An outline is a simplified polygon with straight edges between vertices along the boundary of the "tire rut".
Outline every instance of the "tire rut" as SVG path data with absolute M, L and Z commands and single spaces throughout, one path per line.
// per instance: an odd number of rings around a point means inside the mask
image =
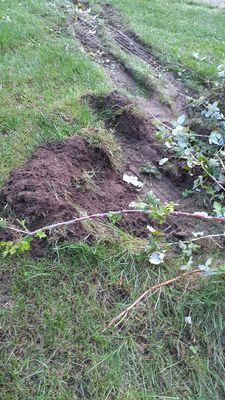
M 141 41 L 138 36 L 125 27 L 121 20 L 120 16 L 111 5 L 103 5 L 102 7 L 103 11 L 101 15 L 103 19 L 108 30 L 108 34 L 112 39 L 116 41 L 123 51 L 130 53 L 146 62 L 155 74 L 159 77 L 163 77 L 165 81 L 165 85 L 167 86 L 168 95 L 173 98 L 173 99 L 176 104 L 176 108 L 178 111 L 185 108 L 185 99 L 191 95 L 185 86 L 171 73 L 165 68 L 162 64 L 152 53 L 146 44 Z
M 84 51 L 92 56 L 95 62 L 99 63 L 105 70 L 115 89 L 119 91 L 124 90 L 133 96 L 133 106 L 138 107 L 145 114 L 148 121 L 148 127 L 143 128 L 151 131 L 151 144 L 146 139 L 136 140 L 128 136 L 124 137 L 118 126 L 114 126 L 116 139 L 120 146 L 123 152 L 124 161 L 126 172 L 138 176 L 144 183 L 142 194 L 152 190 L 159 199 L 164 202 L 173 201 L 181 204 L 182 208 L 184 204 L 182 197 L 183 186 L 169 177 L 162 172 L 159 180 L 153 174 L 147 175 L 140 174 L 141 167 L 150 164 L 157 166 L 162 156 L 162 152 L 156 146 L 154 136 L 154 128 L 152 124 L 153 120 L 157 119 L 164 123 L 170 124 L 171 120 L 176 117 L 169 106 L 161 103 L 156 93 L 149 93 L 148 98 L 141 96 L 138 84 L 130 69 L 119 60 L 114 55 L 103 36 L 102 29 L 103 24 L 108 39 L 117 43 L 122 51 L 127 52 L 144 61 L 149 65 L 150 70 L 156 74 L 164 77 L 168 89 L 168 93 L 172 100 L 179 116 L 185 109 L 185 96 L 180 95 L 179 91 L 188 93 L 180 82 L 177 82 L 174 76 L 163 68 L 163 67 L 150 52 L 150 50 L 131 32 L 122 25 L 120 18 L 115 12 L 113 8 L 108 6 L 103 6 L 102 13 L 98 16 L 94 16 L 84 12 L 82 16 L 80 12 L 75 18 L 70 18 L 69 23 L 73 30 L 75 36 L 81 44 Z M 119 105 L 116 98 L 114 104 L 109 104 L 105 106 L 110 108 Z M 132 109 L 128 119 L 132 120 Z M 111 93 L 107 95 L 110 97 Z

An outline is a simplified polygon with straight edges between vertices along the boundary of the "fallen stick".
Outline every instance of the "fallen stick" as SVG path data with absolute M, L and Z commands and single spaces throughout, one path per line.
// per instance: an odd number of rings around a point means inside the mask
M 61 227 L 69 226 L 79 222 L 83 222 L 89 220 L 106 218 L 113 215 L 119 215 L 138 214 L 151 215 L 151 211 L 140 210 L 130 209 L 123 209 L 125 210 L 114 211 L 110 211 L 102 213 L 98 213 L 89 215 L 87 215 L 70 220 L 51 224 L 38 229 L 33 231 L 25 230 L 21 230 L 11 226 L 7 226 L 7 229 L 18 232 L 30 237 L 35 236 L 38 232 L 49 231 Z M 208 215 L 205 213 L 191 213 L 180 211 L 172 211 L 167 215 L 174 216 L 180 218 L 188 218 L 208 221 L 215 222 L 225 223 L 225 217 L 217 217 Z
M 129 312 L 133 309 L 144 300 L 145 300 L 148 295 L 154 291 L 161 288 L 169 285 L 187 276 L 195 275 L 199 275 L 203 272 L 198 269 L 197 269 L 182 274 L 176 277 L 151 287 L 147 290 L 140 296 L 128 307 L 118 315 L 114 318 L 111 321 L 104 329 L 103 332 L 104 332 L 114 325 L 117 326 L 121 324 L 124 319 L 128 316 Z

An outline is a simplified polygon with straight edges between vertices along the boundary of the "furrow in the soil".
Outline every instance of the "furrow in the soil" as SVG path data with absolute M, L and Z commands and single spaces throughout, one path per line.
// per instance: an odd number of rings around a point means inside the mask
M 107 5 L 103 6 L 102 18 L 108 31 L 108 35 L 118 44 L 123 51 L 128 52 L 146 62 L 149 66 L 152 74 L 158 77 L 163 78 L 164 82 L 164 89 L 173 100 L 176 104 L 176 108 L 178 107 L 179 111 L 185 108 L 185 98 L 189 96 L 189 92 L 185 86 L 170 72 L 160 63 L 152 53 L 150 49 L 139 39 L 137 35 L 130 31 L 124 26 L 119 14 L 115 10 L 112 6 Z
M 123 32 L 121 32 L 114 28 L 110 27 L 108 30 L 109 34 L 112 38 L 119 46 L 122 50 L 131 54 L 137 57 L 147 63 L 150 69 L 152 74 L 159 78 L 163 78 L 165 82 L 164 85 L 164 89 L 167 89 L 169 95 L 174 98 L 182 96 L 184 97 L 182 92 L 188 93 L 187 92 L 186 88 L 183 88 L 180 82 L 177 82 L 173 75 L 167 71 L 146 51 L 144 47 L 141 47 L 141 45 L 133 39 L 132 39 Z M 183 97 L 182 100 L 183 103 Z
M 133 75 L 131 70 L 125 65 L 117 60 L 112 52 L 103 44 L 101 35 L 96 31 L 93 33 L 89 31 L 91 26 L 93 30 L 93 25 L 89 23 L 83 19 L 79 18 L 75 21 L 70 19 L 70 25 L 72 26 L 74 33 L 76 37 L 87 52 L 94 54 L 94 60 L 100 64 L 106 71 L 114 86 L 120 89 L 127 90 L 133 95 L 137 95 L 139 91 L 139 87 Z
M 72 24 L 75 34 L 87 53 L 93 53 L 95 62 L 98 62 L 105 69 L 106 73 L 111 80 L 115 88 L 119 90 L 125 89 L 134 96 L 136 105 L 148 116 L 149 124 L 157 118 L 161 121 L 169 124 L 173 116 L 170 108 L 160 102 L 155 94 L 149 93 L 149 98 L 145 99 L 139 95 L 139 87 L 132 73 L 132 70 L 115 57 L 110 48 L 105 45 L 106 42 L 102 36 L 102 32 L 99 30 L 97 21 L 95 20 L 91 23 L 82 18 L 78 17 Z M 147 143 L 143 142 L 138 145 L 129 140 L 122 140 L 119 134 L 115 137 L 123 152 L 126 171 L 139 177 L 144 183 L 144 187 L 142 190 L 142 195 L 151 190 L 164 202 L 171 201 L 179 202 L 181 198 L 181 187 L 175 183 L 168 177 L 162 174 L 161 179 L 157 179 L 154 175 L 150 176 L 140 176 L 140 171 L 141 167 L 149 164 L 149 162 L 157 165 L 160 158 L 160 152 L 155 151 L 153 143 L 148 155 L 145 157 Z M 120 32 L 109 24 L 107 24 L 105 32 L 109 38 L 117 42 L 122 51 L 129 52 L 148 63 L 149 67 L 157 73 L 161 67 L 141 44 L 133 38 L 122 31 Z M 175 98 L 176 105 L 177 109 L 181 109 L 182 105 L 179 99 Z M 167 81 L 170 86 L 172 85 L 171 81 Z
M 135 39 L 130 37 L 124 32 L 119 31 L 116 29 L 112 27 L 108 27 L 109 31 L 110 31 L 111 35 L 116 42 L 119 43 L 122 48 L 126 51 L 128 51 L 150 64 L 155 68 L 158 69 L 160 66 L 147 51 L 138 44 Z

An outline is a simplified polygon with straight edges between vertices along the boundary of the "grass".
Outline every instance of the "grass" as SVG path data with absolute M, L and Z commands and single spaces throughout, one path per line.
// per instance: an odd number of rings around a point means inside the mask
M 200 282 L 193 282 L 184 290 L 183 284 L 170 288 L 164 289 L 153 296 L 146 304 L 140 305 L 123 327 L 102 333 L 105 324 L 135 298 L 149 286 L 174 274 L 174 267 L 170 266 L 151 270 L 144 256 L 136 256 L 116 243 L 111 243 L 111 250 L 107 243 L 101 243 L 94 248 L 84 244 L 72 244 L 66 243 L 57 249 L 57 261 L 43 260 L 38 261 L 22 260 L 12 268 L 4 264 L 4 273 L 11 282 L 10 303 L 1 312 L 1 325 L 2 349 L 1 364 L 2 399 L 70 399 L 75 398 L 100 399 L 155 399 L 166 398 L 187 399 L 221 399 L 225 389 L 223 377 L 224 371 L 223 355 L 219 346 L 219 335 L 223 322 L 224 281 Z M 183 318 L 191 313 L 193 323 L 192 327 L 186 324 Z
M 106 241 L 100 240 L 94 247 L 83 243 L 52 243 L 49 257 L 34 261 L 25 256 L 5 260 L 0 257 L 0 339 L 1 343 L 0 370 L 0 399 L 5 400 L 70 400 L 74 399 L 107 400 L 176 400 L 222 400 L 225 394 L 224 373 L 224 356 L 220 343 L 221 332 L 224 327 L 224 279 L 213 277 L 187 283 L 180 283 L 156 293 L 136 310 L 121 328 L 102 332 L 107 323 L 150 286 L 176 275 L 181 261 L 178 255 L 161 266 L 150 266 L 141 244 L 132 240 L 130 246 L 120 237 Z M 22 2 L 6 0 L 1 3 L 0 18 L 1 78 L 0 161 L 1 183 L 7 178 L 11 170 L 22 163 L 39 144 L 55 138 L 62 139 L 79 132 L 87 136 L 89 131 L 101 128 L 95 138 L 96 142 L 103 141 L 113 151 L 112 158 L 118 150 L 111 136 L 105 132 L 86 104 L 79 101 L 79 97 L 88 91 L 102 93 L 111 87 L 102 69 L 91 61 L 78 47 L 66 22 L 72 4 L 65 1 L 26 0 Z M 178 17 L 178 2 L 173 0 L 166 6 L 162 1 L 143 1 L 131 0 L 115 1 L 134 30 L 167 59 L 183 62 L 212 79 L 223 48 L 217 37 L 223 37 L 222 24 L 223 14 L 219 14 L 215 9 L 179 2 L 183 12 L 183 25 Z M 202 51 L 209 45 L 211 65 L 193 61 L 190 55 L 195 48 L 194 36 Z M 192 318 L 192 327 L 184 321 L 189 314 Z M 215 258 L 222 263 L 223 255 L 216 254 Z M 204 256 L 201 252 L 196 261 L 200 262 Z M 205 28 L 215 24 L 208 34 Z M 190 32 L 190 20 L 195 29 Z M 141 75 L 141 66 L 136 66 Z
M 159 0 L 152 1 L 148 0 L 109 0 L 108 2 L 117 7 L 122 14 L 125 20 L 132 29 L 145 43 L 152 47 L 153 52 L 164 61 L 165 61 L 169 68 L 177 72 L 181 73 L 182 79 L 193 88 L 201 88 L 202 81 L 195 75 L 197 74 L 204 79 L 218 81 L 217 66 L 225 63 L 225 33 L 224 29 L 225 13 L 223 10 L 193 1 L 183 0 L 175 0 L 171 1 Z M 183 71 L 182 64 L 193 71 L 193 73 Z M 194 57 L 195 52 L 199 53 L 199 59 Z
M 38 144 L 54 138 L 64 138 L 77 132 L 82 128 L 94 123 L 94 119 L 91 115 L 90 110 L 78 101 L 79 95 L 86 91 L 102 91 L 107 89 L 108 85 L 103 71 L 89 60 L 87 56 L 78 50 L 78 45 L 66 27 L 66 19 L 69 13 L 66 8 L 59 13 L 54 3 L 27 1 L 21 3 L 6 1 L 1 5 L 0 16 L 2 33 L 1 31 L 0 48 L 2 52 L 0 69 L 2 78 L 0 95 L 1 101 L 1 118 L 0 145 L 1 157 L 0 161 L 1 179 L 5 179 L 11 170 L 25 159 Z

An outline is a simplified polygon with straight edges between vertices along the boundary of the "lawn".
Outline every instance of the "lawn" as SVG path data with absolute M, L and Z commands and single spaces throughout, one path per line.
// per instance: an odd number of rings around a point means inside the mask
M 49 244 L 49 255 L 36 260 L 24 255 L 0 259 L 0 399 L 5 400 L 70 400 L 74 399 L 107 400 L 222 400 L 225 395 L 225 380 L 224 354 L 220 342 L 220 335 L 225 326 L 224 279 L 220 276 L 184 281 L 158 291 L 138 307 L 120 327 L 103 331 L 107 323 L 149 287 L 176 276 L 182 260 L 178 254 L 168 256 L 164 264 L 157 266 L 150 265 L 145 251 L 146 241 L 119 234 L 113 238 L 100 238 L 95 245 L 53 240 Z M 15 167 L 22 164 L 40 144 L 53 139 L 64 139 L 75 134 L 87 135 L 88 130 L 103 128 L 103 122 L 97 118 L 88 106 L 80 101 L 80 96 L 87 92 L 103 93 L 110 89 L 111 85 L 103 69 L 81 50 L 67 22 L 74 5 L 67 1 L 3 0 L 0 11 L 0 74 L 1 78 L 0 93 L 0 184 L 4 182 Z M 220 10 L 186 1 L 141 0 L 109 0 L 118 7 L 129 25 L 143 41 L 152 46 L 155 55 L 168 63 L 182 64 L 194 71 L 183 74 L 183 80 L 196 88 L 201 87 L 195 73 L 209 80 L 217 81 L 217 65 L 225 63 L 224 54 L 225 48 L 224 13 Z M 223 264 L 223 252 L 218 250 L 213 256 L 214 265 Z M 200 250 L 195 257 L 196 264 L 205 259 L 204 250 Z M 205 59 L 201 61 L 192 56 L 196 51 Z M 192 320 L 192 325 L 185 320 L 189 315 Z M 107 132 L 101 139 L 107 141 Z
M 144 42 L 152 47 L 152 51 L 163 61 L 167 67 L 179 73 L 184 81 L 195 88 L 200 83 L 202 83 L 201 78 L 214 81 L 218 79 L 218 65 L 225 64 L 225 34 L 224 25 L 225 11 L 212 6 L 195 1 L 181 0 L 172 0 L 166 2 L 162 0 L 151 1 L 147 0 L 110 0 L 107 2 L 117 6 L 122 13 L 124 18 L 132 29 Z

